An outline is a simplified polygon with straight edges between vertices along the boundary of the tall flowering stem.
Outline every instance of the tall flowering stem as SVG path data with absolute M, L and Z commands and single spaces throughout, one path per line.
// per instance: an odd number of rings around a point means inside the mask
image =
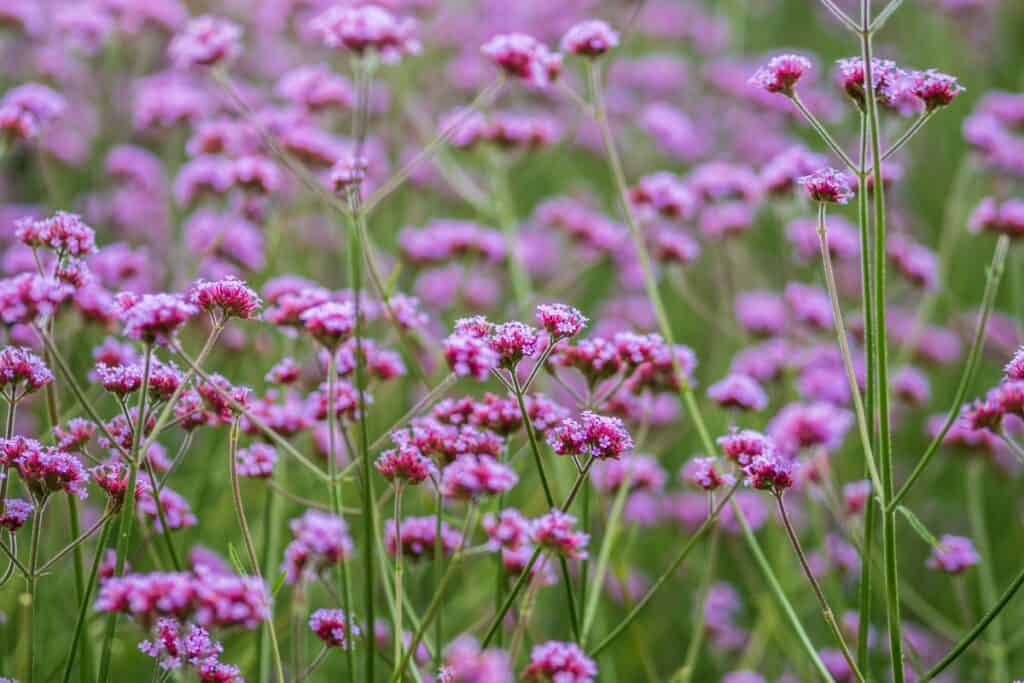
M 519 381 L 517 373 L 514 368 L 510 373 L 510 382 L 517 400 L 532 454 L 544 491 L 547 504 L 551 509 L 555 506 L 554 499 L 543 466 L 543 461 L 534 427 L 525 403 L 525 391 Z M 573 587 L 567 563 L 564 557 L 559 557 L 560 568 L 567 598 L 571 626 L 575 638 L 579 641 L 581 634 Z M 577 480 L 574 490 L 579 487 L 580 479 Z M 592 459 L 588 461 L 587 468 L 592 463 Z
M 627 470 L 626 477 L 622 484 L 613 501 L 602 543 L 599 553 L 591 589 L 586 596 L 581 638 L 581 642 L 584 646 L 596 615 L 599 599 L 603 592 L 604 579 L 618 533 L 621 517 L 632 484 L 632 465 Z
M 688 540 L 680 550 L 673 561 L 651 586 L 645 594 L 633 607 L 623 620 L 588 653 L 596 658 L 599 654 L 613 643 L 635 620 L 665 582 L 675 575 L 681 565 L 691 551 L 702 538 L 706 535 L 717 522 L 722 509 L 729 503 L 740 484 L 736 482 L 722 498 L 701 525 Z
M 330 503 L 333 514 L 341 519 L 343 511 L 343 483 L 337 475 L 337 414 L 334 408 L 336 403 L 337 367 L 336 351 L 332 349 L 328 352 L 327 369 L 328 397 L 327 403 L 329 407 L 327 412 L 328 428 L 328 474 Z M 338 589 L 345 614 L 351 615 L 352 590 L 347 562 L 343 559 L 339 565 L 337 573 Z M 354 648 L 350 646 L 344 649 L 349 681 L 354 683 L 356 676 Z
M 859 386 L 856 377 L 845 324 L 840 303 L 828 242 L 826 222 L 826 202 L 819 202 L 817 229 L 827 289 L 832 307 L 836 335 L 849 385 L 855 411 L 861 443 L 865 456 L 866 465 L 875 491 L 881 490 L 881 484 L 873 453 L 867 418 Z
M 951 407 L 941 428 L 936 434 L 904 483 L 888 503 L 888 508 L 894 511 L 917 481 L 937 452 L 950 428 L 959 417 L 962 404 L 979 365 L 988 321 L 995 304 L 995 300 L 1004 271 L 1009 247 L 1009 236 L 1001 235 L 997 242 L 988 271 L 981 307 L 967 361 L 962 372 Z
M 790 521 L 783 499 L 782 491 L 773 494 L 785 529 L 803 570 L 810 583 L 821 608 L 824 617 L 852 673 L 860 683 L 864 683 L 865 679 L 858 667 L 842 633 L 839 625 L 819 583 L 810 567 L 798 537 Z
M 65 666 L 62 683 L 70 682 L 78 649 L 88 616 L 91 605 L 91 597 L 98 581 L 99 569 L 106 551 L 106 545 L 114 525 L 114 517 L 109 515 L 103 525 L 97 544 L 96 550 L 80 601 L 80 605 L 73 635 Z M 90 678 L 92 672 L 88 671 Z
M 482 647 L 486 647 L 495 636 L 503 621 L 505 616 L 518 595 L 529 581 L 534 567 L 544 549 L 542 545 L 538 544 L 535 549 L 525 567 L 497 612 L 482 642 Z M 578 475 L 566 499 L 560 508 L 561 512 L 567 512 L 571 507 L 582 486 L 588 477 L 594 458 L 590 457 Z
M 642 270 L 646 294 L 653 306 L 661 334 L 670 348 L 673 372 L 678 382 L 680 396 L 699 433 L 702 447 L 707 454 L 716 453 L 716 447 L 701 416 L 690 382 L 681 370 L 675 352 L 675 339 L 663 300 L 660 294 L 644 238 L 631 207 L 628 185 L 608 119 L 601 74 L 598 61 L 590 60 L 587 64 L 589 83 L 593 100 L 594 117 L 599 129 L 601 139 L 614 179 L 621 208 L 626 220 Z
M 136 500 L 136 488 L 138 477 L 140 448 L 146 419 L 146 411 L 153 352 L 152 344 L 146 344 L 144 354 L 142 381 L 138 397 L 128 462 L 129 474 L 125 495 L 125 500 L 121 510 L 117 533 L 115 571 L 113 575 L 118 577 L 123 575 L 135 516 Z M 99 682 L 105 683 L 110 679 L 110 661 L 118 617 L 118 612 L 112 611 L 107 615 L 100 665 Z
M 984 485 L 985 463 L 979 459 L 969 463 L 966 481 L 967 489 L 967 510 L 973 537 L 984 560 L 979 568 L 980 588 L 982 600 L 986 606 L 998 604 L 992 568 L 992 556 L 985 516 L 985 498 Z M 1003 628 L 997 612 L 991 619 L 991 645 L 993 665 L 992 679 L 997 680 L 1011 680 L 1007 658 L 1007 652 Z
M 37 617 L 38 609 L 38 560 L 43 518 L 48 499 L 42 499 L 37 502 L 37 507 L 33 515 L 27 583 L 28 617 L 27 661 L 26 680 L 30 683 L 34 680 Z
M 397 545 L 395 555 L 395 600 L 396 608 L 394 612 L 394 626 L 392 636 L 394 648 L 394 661 L 399 662 L 402 652 L 403 626 L 403 608 L 404 604 L 403 589 L 404 580 L 403 575 L 403 550 L 401 546 L 401 515 L 402 483 L 396 482 L 394 493 L 394 520 Z
M 255 575 L 262 581 L 263 574 L 245 512 L 239 481 L 237 455 L 240 426 L 240 421 L 237 416 L 230 426 L 228 455 L 229 463 L 229 470 L 234 507 L 250 564 Z M 279 683 L 285 683 L 285 679 L 282 660 L 273 621 L 273 613 L 267 616 L 267 627 L 277 679 Z
M 874 328 L 875 344 L 874 353 L 875 377 L 877 381 L 876 400 L 880 467 L 883 487 L 879 494 L 886 507 L 882 516 L 882 544 L 886 603 L 892 676 L 894 683 L 905 683 L 900 614 L 895 510 L 887 506 L 894 495 L 892 445 L 890 428 L 886 315 L 886 219 L 884 179 L 882 173 L 881 134 L 877 99 L 874 92 L 871 16 L 871 0 L 861 0 L 861 55 L 864 71 L 865 95 L 864 99 L 872 161 L 874 224 L 873 262 Z M 860 191 L 866 191 L 866 183 Z

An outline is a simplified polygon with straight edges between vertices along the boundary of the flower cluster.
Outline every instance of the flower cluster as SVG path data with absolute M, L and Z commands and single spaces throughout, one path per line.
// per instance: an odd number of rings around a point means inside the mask
M 616 459 L 633 448 L 632 438 L 619 418 L 598 415 L 586 410 L 579 419 L 565 418 L 548 433 L 548 442 L 557 455 L 585 455 L 598 459 Z

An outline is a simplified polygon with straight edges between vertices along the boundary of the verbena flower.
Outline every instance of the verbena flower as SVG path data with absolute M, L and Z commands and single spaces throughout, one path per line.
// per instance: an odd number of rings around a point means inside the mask
M 566 52 L 586 57 L 597 57 L 618 46 L 619 42 L 619 35 L 606 22 L 599 20 L 585 20 L 574 25 L 566 32 L 561 41 L 561 49 Z
M 344 611 L 337 609 L 318 609 L 309 617 L 309 627 L 326 646 L 347 649 L 352 645 L 352 640 L 361 635 L 360 627 L 349 620 Z
M 376 5 L 366 5 L 358 7 L 348 7 L 339 5 L 328 9 L 314 18 L 310 23 L 309 27 L 325 46 L 338 49 L 344 48 L 361 56 L 371 51 L 377 54 L 385 63 L 395 63 L 405 56 L 418 54 L 422 48 L 416 36 L 416 23 L 412 19 L 395 17 L 392 13 Z
M 350 302 L 337 303 L 333 302 L 325 302 L 307 309 L 299 316 L 304 325 L 305 330 L 328 349 L 335 349 L 343 342 L 350 338 L 356 328 L 356 314 L 354 305 Z
M 564 419 L 550 431 L 547 438 L 550 446 L 558 455 L 586 455 L 599 459 L 609 458 L 614 459 L 633 448 L 633 440 L 619 418 L 598 415 L 586 410 L 580 417 L 579 421 L 569 418 Z
M 514 679 L 509 655 L 505 651 L 495 648 L 481 649 L 479 644 L 471 635 L 458 636 L 445 650 L 442 667 L 438 675 L 438 683 L 512 683 Z
M 353 552 L 353 543 L 349 534 L 347 523 L 342 518 L 314 510 L 307 510 L 302 516 L 291 520 L 289 526 L 295 538 L 285 549 L 285 560 L 282 568 L 285 572 L 286 583 L 295 584 L 305 576 L 314 577 L 324 570 L 350 558 Z
M 418 484 L 430 477 L 436 476 L 436 468 L 431 460 L 427 457 L 417 448 L 411 444 L 407 444 L 382 452 L 375 463 L 376 469 L 389 481 L 401 483 Z
M 400 550 L 405 557 L 413 560 L 433 557 L 437 537 L 436 528 L 436 519 L 432 516 L 425 517 L 406 517 L 401 520 L 401 538 L 397 534 L 394 519 L 388 520 L 385 527 L 385 546 L 388 554 L 393 557 Z M 462 534 L 448 525 L 445 521 L 441 523 L 440 543 L 441 550 L 444 555 L 451 555 L 463 544 Z
M 241 53 L 241 29 L 234 23 L 228 20 L 210 15 L 203 15 L 190 21 L 183 32 L 173 38 L 168 49 L 169 56 L 177 68 L 211 67 L 220 65 L 233 61 Z
M 747 375 L 735 373 L 729 375 L 722 380 L 708 387 L 708 397 L 724 408 L 734 408 L 749 411 L 762 411 L 767 405 L 767 395 L 759 383 Z
M 926 109 L 930 111 L 942 107 L 948 106 L 965 89 L 957 82 L 957 78 L 933 69 L 916 72 L 911 75 L 913 93 L 925 103 Z
M 769 490 L 777 494 L 783 492 L 794 484 L 794 468 L 792 462 L 775 453 L 768 454 L 755 456 L 744 468 L 747 485 L 760 490 Z
M 16 531 L 24 525 L 34 511 L 34 507 L 31 502 L 21 499 L 13 498 L 6 500 L 3 510 L 0 513 L 0 526 L 11 532 Z
M 585 559 L 588 555 L 586 549 L 589 542 L 589 534 L 574 530 L 577 518 L 553 508 L 550 512 L 534 520 L 531 525 L 531 541 L 535 544 L 562 556 L 568 559 Z
M 531 36 L 520 33 L 498 34 L 482 46 L 481 52 L 505 72 L 534 86 L 542 88 L 548 86 L 559 77 L 562 67 L 561 55 L 551 52 L 548 48 Z
M 556 303 L 539 305 L 536 310 L 536 320 L 548 333 L 555 340 L 576 336 L 586 326 L 588 319 L 578 310 L 565 304 Z
M 716 457 L 699 457 L 690 459 L 683 467 L 680 474 L 682 480 L 698 488 L 708 491 L 712 491 L 725 486 L 731 486 L 735 480 L 731 475 L 721 472 Z
M 548 681 L 552 683 L 591 683 L 596 680 L 598 669 L 596 663 L 586 655 L 582 649 L 574 643 L 555 641 L 549 641 L 534 647 L 531 652 L 530 663 L 522 675 L 525 680 Z
M 795 87 L 804 74 L 811 69 L 811 62 L 803 56 L 790 54 L 775 56 L 764 66 L 760 67 L 750 79 L 750 83 L 772 93 L 779 93 L 790 95 L 794 93 Z
M 79 258 L 97 252 L 94 231 L 76 214 L 59 211 L 54 216 L 40 220 L 24 219 L 17 222 L 16 229 L 16 237 L 22 243 L 30 247 L 51 249 L 61 257 L 67 256 Z
M 939 570 L 949 574 L 960 574 L 972 566 L 979 564 L 981 560 L 970 539 L 961 536 L 943 535 L 939 540 L 939 545 L 933 548 L 931 555 L 926 563 L 929 568 Z
M 236 458 L 238 465 L 238 474 L 243 477 L 268 478 L 272 475 L 277 459 L 277 453 L 273 446 L 257 443 L 247 448 L 239 449 L 236 454 Z
M 809 197 L 814 201 L 841 204 L 846 204 L 853 196 L 853 191 L 850 185 L 849 177 L 841 171 L 831 168 L 824 168 L 813 173 L 799 178 L 798 183 L 804 187 Z
M 475 500 L 483 496 L 505 493 L 513 488 L 518 481 L 518 476 L 512 468 L 498 462 L 488 455 L 461 455 L 443 469 L 441 476 L 441 492 L 445 497 L 463 500 Z
M 126 336 L 146 343 L 167 346 L 172 342 L 178 330 L 198 312 L 197 308 L 176 295 L 162 293 L 137 296 L 119 296 L 120 314 Z
M 0 351 L 0 391 L 8 402 L 16 403 L 26 396 L 51 383 L 55 377 L 40 357 L 25 348 L 13 346 L 5 346 Z

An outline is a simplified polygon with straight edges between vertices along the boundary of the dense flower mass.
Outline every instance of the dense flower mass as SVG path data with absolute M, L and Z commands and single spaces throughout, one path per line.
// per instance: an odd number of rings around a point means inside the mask
M 550 641 L 533 647 L 530 664 L 523 673 L 525 680 L 547 681 L 554 683 L 591 683 L 596 680 L 598 672 L 596 664 L 576 644 L 556 641 Z
M 586 455 L 599 459 L 609 458 L 614 459 L 633 448 L 633 440 L 619 418 L 603 416 L 587 411 L 583 413 L 578 421 L 571 418 L 565 418 L 551 430 L 548 436 L 548 442 L 558 455 Z
M 351 623 L 343 611 L 336 609 L 318 609 L 310 616 L 309 627 L 327 647 L 337 647 L 345 650 L 350 647 L 353 639 L 360 635 L 360 630 L 358 626 Z
M 178 68 L 199 67 L 212 67 L 232 61 L 240 54 L 241 29 L 235 23 L 219 17 L 204 15 L 190 21 L 183 32 L 173 38 L 169 47 L 169 54 L 172 61 Z
M 804 74 L 811 69 L 811 62 L 805 57 L 799 55 L 787 54 L 774 57 L 764 66 L 760 67 L 751 78 L 751 83 L 771 93 L 780 93 L 792 95 L 796 85 Z
M 830 168 L 825 168 L 800 178 L 797 181 L 804 187 L 810 198 L 814 201 L 843 204 L 847 203 L 853 195 L 849 179 L 843 172 Z
M 416 36 L 416 24 L 412 19 L 398 18 L 380 6 L 368 4 L 360 7 L 333 6 L 312 20 L 310 27 L 325 46 L 338 49 L 343 48 L 361 55 L 369 51 L 375 52 L 386 62 L 397 62 L 404 56 L 418 54 L 421 46 Z
M 542 88 L 548 86 L 559 77 L 562 67 L 561 55 L 551 52 L 548 48 L 531 36 L 519 33 L 497 35 L 482 46 L 481 50 L 483 54 L 511 76 L 521 79 L 534 86 Z

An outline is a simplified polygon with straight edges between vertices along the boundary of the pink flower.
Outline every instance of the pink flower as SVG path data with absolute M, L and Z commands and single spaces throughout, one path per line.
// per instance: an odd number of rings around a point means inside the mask
M 446 338 L 444 342 L 444 355 L 452 372 L 461 377 L 469 376 L 481 381 L 486 380 L 490 372 L 498 368 L 501 358 L 497 352 L 483 339 L 456 333 Z
M 58 306 L 69 298 L 73 290 L 71 286 L 54 278 L 46 277 L 31 273 L 23 273 L 13 277 L 0 280 L 0 318 L 6 325 L 29 324 L 52 315 L 57 311 Z
M 444 664 L 438 675 L 438 683 L 513 683 L 514 679 L 508 654 L 502 650 L 495 648 L 483 650 L 472 636 L 465 635 L 457 638 L 446 649 L 444 655 Z
M 945 74 L 933 69 L 916 72 L 911 75 L 913 93 L 925 103 L 925 107 L 929 111 L 949 105 L 964 89 L 957 81 L 956 77 Z
M 400 547 L 405 557 L 413 560 L 432 557 L 437 540 L 435 516 L 407 517 L 401 520 L 401 536 L 399 541 L 393 518 L 387 521 L 385 531 L 385 543 L 388 554 L 393 557 Z M 450 527 L 445 521 L 441 523 L 440 545 L 443 555 L 451 555 L 462 545 L 463 539 L 460 532 Z
M 219 315 L 221 319 L 236 317 L 243 319 L 251 319 L 257 316 L 262 303 L 258 295 L 242 281 L 232 277 L 216 281 L 208 281 L 200 280 L 193 284 L 188 296 L 188 301 L 201 309 Z
M 732 476 L 719 471 L 717 461 L 714 457 L 691 458 L 683 467 L 681 471 L 681 479 L 694 486 L 708 491 L 712 491 L 722 487 L 732 485 L 735 481 Z
M 443 469 L 441 483 L 441 492 L 445 497 L 463 500 L 474 500 L 486 495 L 493 495 L 508 492 L 518 481 L 518 477 L 513 469 L 486 455 L 461 455 Z
M 23 398 L 52 382 L 54 378 L 53 374 L 45 364 L 43 360 L 27 349 L 13 346 L 7 346 L 0 350 L 0 391 L 9 403 L 17 403 Z
M 328 349 L 335 349 L 352 335 L 356 326 L 356 316 L 354 304 L 350 302 L 337 303 L 333 302 L 326 302 L 312 307 L 306 310 L 299 316 L 307 332 Z
M 284 74 L 279 80 L 275 89 L 276 94 L 298 106 L 314 111 L 319 111 L 331 108 L 346 110 L 351 106 L 354 99 L 352 84 L 345 78 L 332 72 L 326 64 L 300 66 Z
M 799 184 L 803 186 L 812 200 L 822 202 L 846 204 L 854 194 L 850 186 L 849 177 L 844 173 L 832 168 L 824 168 L 813 173 L 802 177 L 798 179 Z
M 344 48 L 360 55 L 373 50 L 387 63 L 397 63 L 403 56 L 419 54 L 421 47 L 415 35 L 416 22 L 405 18 L 399 19 L 386 10 L 376 5 L 366 5 L 359 7 L 334 6 L 314 18 L 310 24 L 311 31 L 329 48 Z
M 203 15 L 190 21 L 183 32 L 174 37 L 168 48 L 169 56 L 176 67 L 182 69 L 194 67 L 212 67 L 233 61 L 241 52 L 241 29 L 234 23 L 225 19 L 209 15 Z
M 667 218 L 684 220 L 690 218 L 695 214 L 698 203 L 697 198 L 691 189 L 677 176 L 669 172 L 663 171 L 641 177 L 636 187 L 630 189 L 630 199 L 632 203 L 640 207 L 648 206 L 657 213 Z
M 325 569 L 348 560 L 353 553 L 353 544 L 349 534 L 347 523 L 342 518 L 314 510 L 307 510 L 302 516 L 291 520 L 289 526 L 295 538 L 285 549 L 284 571 L 286 583 L 295 584 L 305 575 L 315 576 Z
M 793 485 L 794 481 L 794 467 L 790 461 L 774 453 L 755 456 L 744 469 L 747 485 L 760 490 L 769 490 L 775 493 L 780 493 Z
M 722 380 L 708 387 L 708 396 L 719 405 L 723 407 L 751 411 L 762 411 L 767 405 L 767 396 L 760 384 L 755 380 L 747 375 L 735 373 L 729 375 Z
M 569 418 L 564 419 L 549 432 L 548 442 L 557 455 L 587 455 L 599 459 L 609 458 L 614 459 L 633 448 L 633 440 L 619 418 L 598 415 L 586 410 L 581 416 L 579 421 Z
M 587 20 L 576 24 L 570 28 L 562 38 L 561 47 L 565 52 L 586 57 L 597 57 L 618 46 L 619 42 L 619 35 L 606 22 L 599 20 Z
M 800 55 L 786 54 L 774 57 L 764 66 L 760 67 L 750 79 L 750 83 L 772 93 L 781 93 L 787 95 L 792 95 L 799 80 L 812 66 L 808 59 Z
M 562 64 L 561 56 L 548 50 L 545 46 L 529 35 L 518 33 L 496 35 L 481 47 L 481 52 L 509 75 L 521 79 L 534 86 L 544 88 L 557 79 L 561 72 Z
M 78 215 L 60 211 L 52 217 L 40 220 L 23 219 L 16 223 L 16 236 L 20 242 L 34 248 L 47 248 L 56 252 L 58 256 L 83 257 L 97 252 L 94 230 L 86 225 Z
M 591 471 L 591 478 L 597 489 L 608 494 L 615 494 L 628 482 L 631 491 L 662 491 L 667 475 L 654 456 L 639 454 L 635 454 L 618 460 L 608 459 L 595 462 Z
M 368 160 L 363 156 L 357 156 L 346 155 L 337 160 L 329 171 L 329 179 L 331 187 L 335 192 L 341 193 L 351 188 L 357 188 L 366 180 L 368 165 Z
M 596 663 L 586 655 L 580 647 L 574 643 L 555 641 L 549 641 L 534 647 L 531 653 L 531 662 L 523 673 L 523 677 L 528 680 L 545 681 L 552 683 L 593 683 L 596 679 L 598 672 Z
M 33 440 L 21 440 L 22 450 L 10 463 L 17 468 L 21 476 L 37 497 L 42 498 L 56 491 L 64 491 L 83 499 L 87 497 L 88 473 L 79 459 L 70 454 L 51 447 L 43 447 Z M 17 438 L 0 440 L 0 446 L 6 454 L 9 446 L 15 446 Z
M 339 609 L 318 609 L 311 616 L 309 620 L 309 627 L 324 644 L 328 647 L 348 648 L 352 639 L 359 636 L 361 632 L 358 626 L 351 623 L 343 611 Z
M 11 532 L 17 531 L 22 526 L 23 526 L 34 511 L 34 506 L 28 501 L 21 499 L 7 499 L 4 509 L 0 513 L 0 526 Z
M 939 541 L 939 546 L 933 548 L 931 555 L 926 564 L 929 568 L 939 570 L 951 574 L 960 574 L 970 567 L 980 563 L 981 559 L 969 538 L 953 535 L 943 535 Z
M 747 465 L 756 456 L 768 454 L 774 451 L 775 445 L 771 439 L 760 433 L 753 430 L 745 430 L 739 431 L 735 430 L 717 440 L 727 458 L 732 460 L 742 467 Z
M 436 468 L 431 460 L 413 445 L 407 444 L 394 449 L 383 451 L 375 463 L 376 469 L 389 481 L 397 481 L 401 483 L 419 484 L 436 473 Z
M 530 531 L 530 522 L 518 509 L 508 508 L 501 511 L 497 517 L 490 513 L 484 516 L 481 523 L 483 528 L 489 539 L 489 544 L 491 548 L 496 550 L 500 548 L 516 549 L 529 543 Z
M 1000 203 L 993 197 L 985 197 L 971 214 L 968 224 L 968 229 L 973 233 L 978 233 L 982 231 L 1008 235 L 1014 238 L 1024 236 L 1024 199 L 1009 199 Z
M 236 456 L 238 464 L 238 474 L 243 477 L 266 478 L 271 477 L 277 458 L 276 450 L 268 444 L 256 443 L 249 447 L 238 450 Z
M 169 345 L 177 332 L 186 322 L 198 312 L 197 308 L 176 295 L 162 293 L 158 294 L 145 294 L 140 297 L 130 296 L 118 297 L 121 308 L 121 319 L 124 325 L 125 334 L 130 338 L 142 341 L 147 344 L 154 344 L 164 346 Z
M 531 523 L 531 541 L 535 544 L 563 556 L 568 559 L 583 559 L 587 557 L 588 534 L 573 530 L 577 520 L 572 516 L 557 509 L 553 509 L 549 512 Z
M 525 357 L 531 357 L 537 354 L 540 348 L 541 340 L 536 330 L 523 322 L 511 321 L 494 326 L 487 341 L 494 352 L 498 354 L 502 367 L 513 368 Z
M 581 312 L 574 308 L 565 304 L 557 303 L 553 304 L 540 304 L 536 310 L 536 320 L 548 333 L 552 338 L 557 340 L 577 335 L 587 325 L 588 319 Z
M 884 104 L 890 104 L 896 100 L 900 93 L 900 87 L 905 79 L 905 73 L 891 60 L 872 59 L 871 63 L 872 71 L 872 90 L 880 102 Z M 858 57 L 838 60 L 839 82 L 844 91 L 863 109 L 865 105 L 865 71 L 863 58 Z

